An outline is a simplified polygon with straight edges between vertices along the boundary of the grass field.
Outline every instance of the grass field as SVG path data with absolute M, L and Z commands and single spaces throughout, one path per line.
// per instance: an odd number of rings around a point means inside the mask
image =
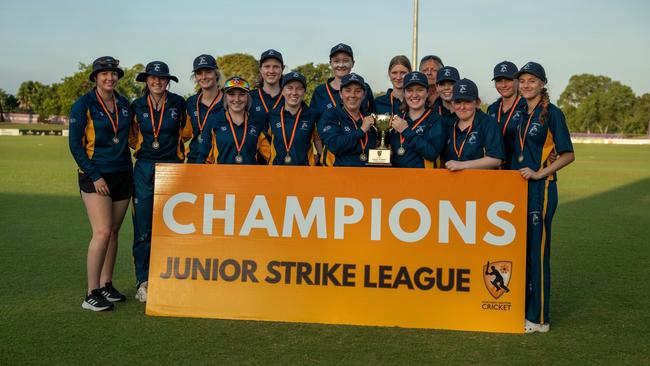
M 18 123 L 4 122 L 0 122 L 0 128 L 15 129 L 20 129 L 43 130 L 59 130 L 68 129 L 67 125 L 60 124 L 42 123 L 34 123 L 28 124 Z
M 149 317 L 143 315 L 145 306 L 132 299 L 135 291 L 130 247 L 132 228 L 128 214 L 121 233 L 121 244 L 114 282 L 130 298 L 115 311 L 96 314 L 80 308 L 85 289 L 85 258 L 90 229 L 77 189 L 74 163 L 68 152 L 65 137 L 0 137 L 0 310 L 0 365 L 57 364 L 153 364 L 464 364 L 513 365 L 650 364 L 648 341 L 650 321 L 650 147 L 587 145 L 576 145 L 577 161 L 559 174 L 560 205 L 554 221 L 552 260 L 553 273 L 551 309 L 552 329 L 548 334 L 514 335 L 390 328 Z

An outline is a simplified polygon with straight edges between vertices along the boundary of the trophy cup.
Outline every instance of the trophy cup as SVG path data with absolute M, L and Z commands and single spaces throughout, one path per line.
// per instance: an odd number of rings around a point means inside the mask
M 377 115 L 373 114 L 374 122 L 375 120 L 374 126 L 376 129 L 378 134 L 377 145 L 374 149 L 370 149 L 367 165 L 376 166 L 391 166 L 391 150 L 386 146 L 387 132 L 391 129 L 390 125 L 392 118 L 391 114 L 379 114 Z

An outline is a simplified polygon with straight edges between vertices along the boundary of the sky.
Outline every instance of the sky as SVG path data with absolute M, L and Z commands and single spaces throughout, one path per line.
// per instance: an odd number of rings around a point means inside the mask
M 165 61 L 180 80 L 171 90 L 184 96 L 194 90 L 190 77 L 193 58 L 206 52 L 216 56 L 239 52 L 251 54 L 257 59 L 265 49 L 272 48 L 281 51 L 288 69 L 310 62 L 327 64 L 330 48 L 341 41 L 354 49 L 355 65 L 353 71 L 363 76 L 376 92 L 391 87 L 386 71 L 392 56 L 402 54 L 412 57 L 413 0 L 391 0 L 265 1 L 249 0 L 191 1 L 53 1 L 3 0 L 0 4 L 0 88 L 14 95 L 22 81 L 33 80 L 51 84 L 77 71 L 79 62 L 89 64 L 97 57 L 107 55 L 115 56 L 125 66 L 157 60 Z M 446 65 L 458 67 L 461 76 L 476 81 L 483 101 L 490 102 L 498 97 L 491 80 L 494 65 L 507 59 L 520 67 L 528 61 L 540 62 L 546 70 L 552 100 L 559 97 L 572 75 L 586 73 L 608 76 L 631 87 L 637 95 L 650 92 L 650 1 L 644 0 L 582 0 L 456 1 L 419 0 L 418 59 L 427 54 L 439 55 Z

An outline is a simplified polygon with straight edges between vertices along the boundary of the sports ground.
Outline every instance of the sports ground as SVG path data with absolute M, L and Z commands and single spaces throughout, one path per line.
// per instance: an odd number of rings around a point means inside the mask
M 85 258 L 90 229 L 77 188 L 75 165 L 67 149 L 67 139 L 53 136 L 0 137 L 0 365 L 50 364 L 131 365 L 188 364 L 441 364 L 519 365 L 650 364 L 648 341 L 650 319 L 650 146 L 576 145 L 576 162 L 559 172 L 560 203 L 553 225 L 552 264 L 551 331 L 546 334 L 518 335 L 412 329 L 176 318 L 146 317 L 143 305 L 132 298 L 135 292 L 130 245 L 133 230 L 128 215 L 123 226 L 114 283 L 130 299 L 111 312 L 94 313 L 80 309 L 85 290 Z

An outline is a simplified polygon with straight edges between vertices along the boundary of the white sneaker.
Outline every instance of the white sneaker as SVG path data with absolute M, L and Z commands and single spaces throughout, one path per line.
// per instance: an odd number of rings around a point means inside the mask
M 537 324 L 539 323 L 534 323 L 526 319 L 525 322 L 525 333 L 528 334 L 537 332 L 544 333 L 548 332 L 550 329 L 550 325 L 549 323 Z
M 139 286 L 136 293 L 135 297 L 138 301 L 142 302 L 146 302 L 147 301 L 147 297 L 148 281 L 143 281 Z

